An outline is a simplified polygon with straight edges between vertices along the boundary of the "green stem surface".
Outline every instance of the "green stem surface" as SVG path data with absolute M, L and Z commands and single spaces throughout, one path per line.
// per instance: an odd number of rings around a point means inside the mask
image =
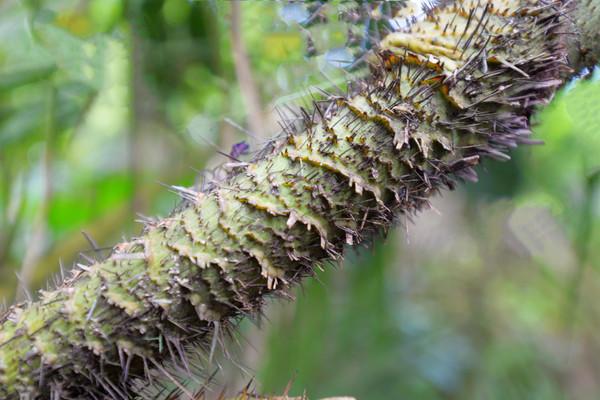
M 427 15 L 404 31 L 394 32 L 384 38 L 373 57 L 369 78 L 352 83 L 349 95 L 334 95 L 301 112 L 299 120 L 284 121 L 285 131 L 250 162 L 224 164 L 228 176 L 202 192 L 180 189 L 184 203 L 167 218 L 148 222 L 142 236 L 116 246 L 108 258 L 90 265 L 80 265 L 58 289 L 42 293 L 40 301 L 14 305 L 0 321 L 0 398 L 13 400 L 25 395 L 40 399 L 113 398 L 134 398 L 137 384 L 166 376 L 175 381 L 177 377 L 166 370 L 165 363 L 172 362 L 181 370 L 188 370 L 190 348 L 200 346 L 210 350 L 212 341 L 241 316 L 258 313 L 267 295 L 282 293 L 325 262 L 341 260 L 345 247 L 366 244 L 391 228 L 398 215 L 410 214 L 427 205 L 428 199 L 444 187 L 453 187 L 454 180 L 476 180 L 473 168 L 484 157 L 507 159 L 506 150 L 528 141 L 530 116 L 535 106 L 547 102 L 568 71 L 562 37 L 567 9 L 558 1 L 509 0 L 484 2 L 459 2 L 427 11 Z

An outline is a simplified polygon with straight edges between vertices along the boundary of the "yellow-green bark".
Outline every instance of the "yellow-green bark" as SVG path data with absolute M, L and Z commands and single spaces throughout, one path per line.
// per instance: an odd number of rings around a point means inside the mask
M 528 141 L 530 116 L 535 106 L 547 102 L 568 72 L 564 36 L 567 10 L 561 1 L 508 0 L 483 2 L 462 1 L 427 11 L 425 19 L 413 23 L 407 30 L 386 36 L 372 57 L 370 77 L 352 84 L 350 94 L 316 103 L 301 122 L 286 122 L 287 130 L 250 163 L 229 163 L 227 178 L 203 192 L 183 191 L 184 204 L 167 218 L 148 223 L 142 236 L 116 246 L 107 260 L 78 268 L 57 290 L 43 293 L 40 301 L 12 306 L 0 327 L 0 398 L 17 399 L 26 393 L 32 398 L 129 398 L 134 396 L 134 378 L 146 381 L 161 374 L 163 362 L 172 361 L 184 367 L 189 346 L 209 347 L 216 330 L 229 327 L 236 318 L 259 311 L 265 297 L 283 290 L 311 273 L 318 264 L 342 259 L 345 247 L 363 245 L 388 230 L 400 214 L 412 213 L 426 205 L 429 197 L 459 179 L 476 179 L 472 168 L 483 157 L 506 158 L 507 149 Z

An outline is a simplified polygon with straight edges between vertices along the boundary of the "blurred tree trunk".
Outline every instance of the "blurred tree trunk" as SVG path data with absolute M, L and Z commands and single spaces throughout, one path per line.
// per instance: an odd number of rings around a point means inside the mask
M 260 139 L 261 135 L 264 135 L 265 127 L 259 90 L 253 76 L 250 63 L 242 35 L 242 29 L 241 25 L 242 17 L 242 9 L 240 0 L 233 0 L 231 3 L 231 34 L 234 60 L 237 79 L 248 114 L 248 121 L 249 129 L 252 135 L 253 142 Z M 252 143 L 255 146 L 259 143 Z

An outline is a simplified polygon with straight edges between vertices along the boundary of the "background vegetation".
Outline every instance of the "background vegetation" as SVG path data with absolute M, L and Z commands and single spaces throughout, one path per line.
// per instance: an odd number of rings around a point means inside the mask
M 600 304 L 597 300 L 600 284 L 600 81 L 593 79 L 569 85 L 537 118 L 536 134 L 546 145 L 518 149 L 510 163 L 487 162 L 479 169 L 481 180 L 435 200 L 433 209 L 404 224 L 383 244 L 349 257 L 341 268 L 326 270 L 298 291 L 298 302 L 270 305 L 264 321 L 242 322 L 238 345 L 234 340 L 229 348 L 234 362 L 224 360 L 216 381 L 240 389 L 253 375 L 264 392 L 282 392 L 291 379 L 293 394 L 306 389 L 311 396 L 352 395 L 361 399 L 593 399 L 600 394 Z M 162 183 L 187 186 L 201 183 L 201 173 L 228 159 L 215 151 L 228 153 L 242 141 L 256 146 L 278 131 L 278 113 L 308 102 L 312 85 L 331 88 L 346 77 L 345 27 L 332 23 L 318 29 L 316 39 L 326 53 L 308 60 L 302 30 L 297 23 L 307 18 L 306 9 L 273 1 L 235 3 L 177 0 L 5 0 L 0 3 L 0 298 L 9 303 L 27 298 L 29 291 L 44 287 L 59 270 L 59 259 L 66 269 L 82 257 L 102 257 L 103 248 L 139 231 L 134 215 L 166 215 L 178 200 Z

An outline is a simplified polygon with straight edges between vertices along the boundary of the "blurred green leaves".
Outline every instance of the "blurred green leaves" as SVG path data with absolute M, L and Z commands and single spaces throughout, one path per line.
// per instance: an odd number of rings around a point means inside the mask
M 0 76 L 0 91 L 7 91 L 25 85 L 36 83 L 42 80 L 47 79 L 56 71 L 56 67 L 53 65 L 42 66 L 25 70 L 11 71 L 2 73 Z
M 90 0 L 88 7 L 88 12 L 96 30 L 100 32 L 109 32 L 116 27 L 116 25 L 120 22 L 125 10 L 125 4 L 124 0 Z
M 561 92 L 553 102 L 538 115 L 540 122 L 536 129 L 538 137 L 544 139 L 545 145 L 541 151 L 532 152 L 533 161 L 531 164 L 533 185 L 536 181 L 547 190 L 551 190 L 556 196 L 564 196 L 581 185 L 588 175 L 600 167 L 600 120 L 598 116 L 600 112 L 600 81 L 594 80 L 576 82 L 570 90 Z

